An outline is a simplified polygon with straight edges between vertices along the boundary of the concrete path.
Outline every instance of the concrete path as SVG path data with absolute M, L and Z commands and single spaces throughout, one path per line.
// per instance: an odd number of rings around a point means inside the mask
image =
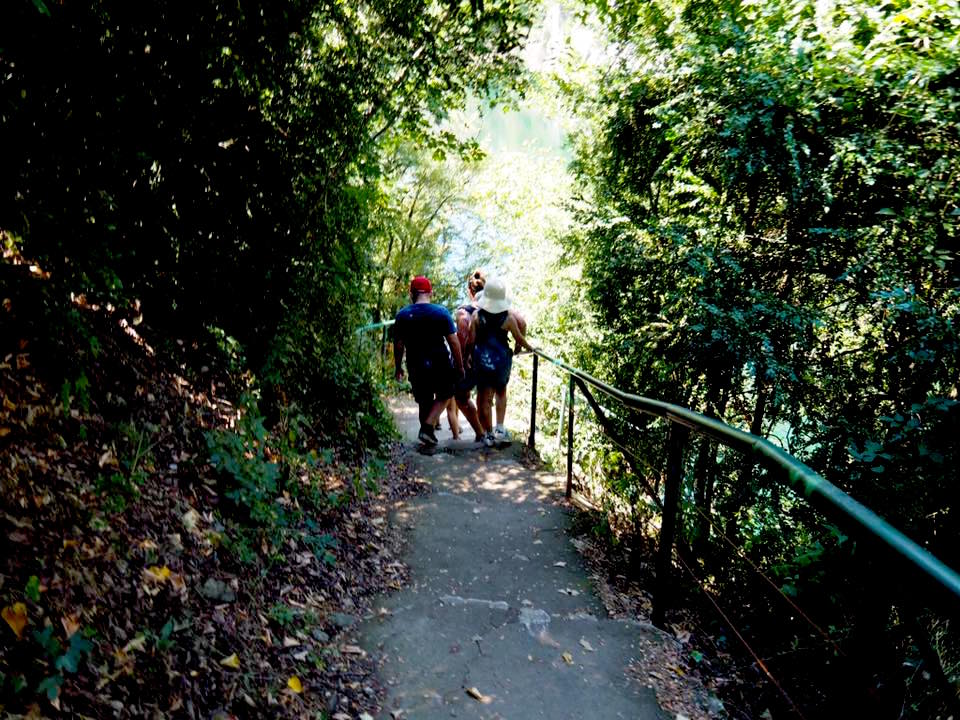
M 607 619 L 567 534 L 568 516 L 562 503 L 562 479 L 525 468 L 517 460 L 513 449 L 486 450 L 474 442 L 452 442 L 448 430 L 440 432 L 441 447 L 429 457 L 413 452 L 418 425 L 412 400 L 393 403 L 396 420 L 410 445 L 412 470 L 433 485 L 434 493 L 406 502 L 392 520 L 410 530 L 406 561 L 411 567 L 411 584 L 404 590 L 375 600 L 375 607 L 388 610 L 358 626 L 359 643 L 379 661 L 381 679 L 389 690 L 381 718 L 433 719 L 450 717 L 518 720 L 567 718 L 661 720 L 667 717 L 658 707 L 652 693 L 623 672 L 637 651 L 637 641 L 652 632 L 648 626 L 628 621 Z

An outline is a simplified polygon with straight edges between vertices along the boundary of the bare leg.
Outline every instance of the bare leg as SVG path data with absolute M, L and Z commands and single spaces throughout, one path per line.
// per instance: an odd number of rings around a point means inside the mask
M 478 390 L 477 405 L 479 420 L 481 426 L 486 433 L 492 431 L 492 407 L 494 391 L 493 388 L 482 388 Z
M 448 401 L 445 399 L 443 400 L 435 400 L 430 407 L 430 409 L 425 421 L 423 419 L 421 414 L 421 422 L 434 428 Z
M 470 400 L 470 391 L 459 393 L 456 397 L 457 406 L 467 419 L 469 424 L 476 434 L 478 438 L 483 435 L 483 429 L 479 420 L 477 406 Z
M 503 426 L 504 422 L 507 402 L 507 389 L 505 385 L 503 388 L 496 390 L 495 396 L 496 404 L 496 418 L 498 426 Z
M 455 399 L 452 397 L 447 401 L 446 408 L 447 416 L 451 432 L 454 440 L 458 439 L 460 435 L 460 427 L 458 415 L 458 407 Z

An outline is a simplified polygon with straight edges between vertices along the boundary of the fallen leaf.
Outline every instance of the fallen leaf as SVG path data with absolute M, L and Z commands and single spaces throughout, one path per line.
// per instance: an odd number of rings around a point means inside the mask
M 186 530 L 189 532 L 196 530 L 200 517 L 199 513 L 195 509 L 191 509 L 184 513 L 181 518 L 181 521 Z
M 553 564 L 555 568 L 556 567 L 566 567 L 566 562 L 562 561 L 558 561 Z
M 23 635 L 23 631 L 28 622 L 27 609 L 24 603 L 18 603 L 11 606 L 4 607 L 0 614 L 16 635 L 18 639 L 22 639 Z
M 134 651 L 139 651 L 141 652 L 145 650 L 146 640 L 145 634 L 138 635 L 125 646 L 122 652 L 127 653 Z
M 468 695 L 482 704 L 488 704 L 492 702 L 492 698 L 483 694 L 475 687 L 464 688 Z
M 150 567 L 145 571 L 155 579 L 162 581 L 168 579 L 171 575 L 171 571 L 169 567 L 165 566 L 161 567 L 155 566 Z
M 303 690 L 302 684 L 300 680 L 297 676 L 291 676 L 287 682 L 287 687 L 295 693 L 300 694 Z
M 80 625 L 77 621 L 76 616 L 62 616 L 61 622 L 68 639 L 80 629 Z
M 359 715 L 359 716 L 358 720 L 374 720 L 374 718 L 368 713 L 364 712 Z
M 579 641 L 579 643 L 586 651 L 591 652 L 595 652 L 595 650 L 589 642 L 586 639 L 582 638 Z
M 287 636 L 283 637 L 283 647 L 286 648 L 295 647 L 301 645 L 300 641 L 294 638 Z
M 9 434 L 11 433 L 11 429 L 8 427 L 0 427 L 0 437 L 4 437 Z
M 345 654 L 350 654 L 365 655 L 365 651 L 361 648 L 357 646 L 353 645 L 346 645 L 341 648 L 341 651 Z
M 219 662 L 222 666 L 234 669 L 240 669 L 240 662 L 238 657 L 236 653 L 234 653 L 229 656 L 222 659 Z
M 568 652 L 564 652 L 562 655 L 562 658 L 565 663 L 571 666 L 574 662 L 572 654 Z

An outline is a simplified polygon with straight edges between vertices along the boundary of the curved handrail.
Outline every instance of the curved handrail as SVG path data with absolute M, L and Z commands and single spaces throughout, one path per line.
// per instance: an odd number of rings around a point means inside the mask
M 856 528 L 918 571 L 953 600 L 960 600 L 960 575 L 927 550 L 912 540 L 868 508 L 852 498 L 805 464 L 764 438 L 732 427 L 717 420 L 680 406 L 623 392 L 535 348 L 537 355 L 626 405 L 645 413 L 670 420 L 712 437 L 727 446 L 745 453 L 750 453 L 769 468 L 783 473 L 791 487 L 800 492 L 818 509 L 841 520 L 842 524 Z
M 729 447 L 753 456 L 771 470 L 782 474 L 788 485 L 800 493 L 819 510 L 837 519 L 843 528 L 859 530 L 861 537 L 871 539 L 931 583 L 931 588 L 948 601 L 960 601 L 960 575 L 928 551 L 871 510 L 855 500 L 798 459 L 763 438 L 730 426 L 716 419 L 677 405 L 624 392 L 535 348 L 534 353 L 574 377 L 619 401 L 626 406 L 657 417 L 661 417 L 708 436 Z M 356 332 L 385 328 L 393 324 L 393 320 L 364 326 Z

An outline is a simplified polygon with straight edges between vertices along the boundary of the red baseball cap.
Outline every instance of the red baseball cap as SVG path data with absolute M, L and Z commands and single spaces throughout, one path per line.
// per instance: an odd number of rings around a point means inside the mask
M 426 293 L 432 293 L 432 287 L 429 279 L 424 276 L 417 276 L 412 279 L 410 286 L 411 292 Z

